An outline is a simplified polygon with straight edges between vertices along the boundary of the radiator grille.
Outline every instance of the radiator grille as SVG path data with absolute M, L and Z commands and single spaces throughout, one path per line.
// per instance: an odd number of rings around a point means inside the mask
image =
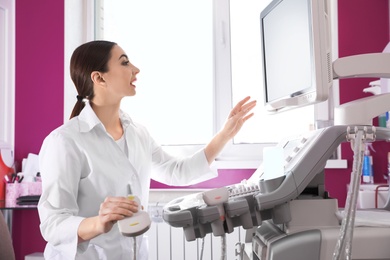
M 186 241 L 183 229 L 172 227 L 163 221 L 162 214 L 163 205 L 149 205 L 149 212 L 152 220 L 152 224 L 147 234 L 149 241 L 149 260 L 201 260 L 202 239 L 198 239 L 194 241 Z M 211 234 L 207 234 L 204 240 L 203 256 L 202 260 L 219 260 L 221 257 L 221 237 L 216 237 Z M 241 258 L 236 255 L 236 243 L 244 243 L 245 237 L 245 230 L 241 228 L 235 228 L 234 232 L 226 235 L 227 260 L 237 260 Z

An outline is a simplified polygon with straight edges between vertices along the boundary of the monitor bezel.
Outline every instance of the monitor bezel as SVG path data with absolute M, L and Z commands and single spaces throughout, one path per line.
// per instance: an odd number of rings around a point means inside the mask
M 313 83 L 309 88 L 305 88 L 274 100 L 269 100 L 267 96 L 267 90 L 269 86 L 267 84 L 267 72 L 264 42 L 265 40 L 263 19 L 275 9 L 281 2 L 294 0 L 274 0 L 260 13 L 260 23 L 262 50 L 262 58 L 264 78 L 264 98 L 266 110 L 270 113 L 275 113 L 301 107 L 315 104 L 324 101 L 328 99 L 329 91 L 333 82 L 332 59 L 331 45 L 329 4 L 329 0 L 307 0 L 310 10 L 310 15 L 309 20 L 311 27 L 312 74 Z

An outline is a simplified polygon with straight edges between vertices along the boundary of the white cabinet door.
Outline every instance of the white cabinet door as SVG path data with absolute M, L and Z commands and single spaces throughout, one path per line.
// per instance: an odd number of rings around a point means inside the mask
M 14 149 L 14 118 L 15 110 L 14 106 L 15 102 L 15 0 L 0 0 L 0 123 L 0 140 L 7 142 Z

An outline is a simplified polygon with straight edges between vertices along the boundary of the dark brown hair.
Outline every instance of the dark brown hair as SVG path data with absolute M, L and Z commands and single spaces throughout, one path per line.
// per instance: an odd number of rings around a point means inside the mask
M 93 82 L 91 78 L 91 74 L 93 71 L 106 72 L 108 71 L 108 62 L 111 57 L 111 50 L 116 43 L 108 41 L 98 40 L 100 41 L 93 41 L 85 43 L 76 48 L 72 55 L 70 63 L 70 75 L 78 93 L 77 100 L 70 117 L 71 119 L 79 114 L 86 104 L 80 100 L 83 98 L 90 100 L 94 98 Z

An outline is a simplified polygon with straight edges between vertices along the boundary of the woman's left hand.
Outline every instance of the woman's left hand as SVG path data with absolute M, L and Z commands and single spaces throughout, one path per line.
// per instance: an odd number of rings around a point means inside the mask
M 247 114 L 256 106 L 257 101 L 255 100 L 248 102 L 250 100 L 250 96 L 248 96 L 242 100 L 236 104 L 236 105 L 231 111 L 223 128 L 220 133 L 226 138 L 230 140 L 231 139 L 238 133 L 245 122 L 247 120 L 252 117 L 254 113 Z
M 237 104 L 231 111 L 226 122 L 224 126 L 213 138 L 206 146 L 204 151 L 208 162 L 210 164 L 212 163 L 221 151 L 227 142 L 235 136 L 239 131 L 245 122 L 247 120 L 253 116 L 253 113 L 249 113 L 256 105 L 256 100 L 248 102 L 251 98 L 249 96 L 237 103 Z

